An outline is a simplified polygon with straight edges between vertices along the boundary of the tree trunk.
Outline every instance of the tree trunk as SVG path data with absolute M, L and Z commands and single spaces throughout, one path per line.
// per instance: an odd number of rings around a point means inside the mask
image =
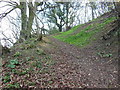
M 2 54 L 2 44 L 0 42 L 0 57 Z
M 66 2 L 66 32 L 68 29 L 68 19 L 69 7 L 69 2 Z
M 20 7 L 21 11 L 21 23 L 22 21 L 21 26 L 20 37 L 19 42 L 22 42 L 27 39 L 31 37 L 32 25 L 33 23 L 36 10 L 36 6 L 33 6 L 32 2 L 29 2 L 28 5 L 29 13 L 29 17 L 27 17 L 27 7 L 26 2 L 20 2 L 21 8 Z M 28 19 L 27 20 L 27 18 L 28 18 Z
M 60 32 L 62 32 L 62 24 L 61 26 L 60 23 L 58 27 Z
M 92 21 L 94 18 L 94 11 L 93 7 L 91 7 L 92 13 Z
M 28 30 L 27 34 L 27 38 L 30 38 L 31 36 L 32 26 L 34 19 L 36 10 L 35 5 L 34 7 L 31 1 L 29 4 L 29 17 L 27 27 L 27 32 Z
M 27 39 L 27 34 L 26 36 L 27 28 L 27 21 L 26 8 L 26 2 L 20 2 L 21 8 L 20 7 L 21 11 L 21 28 L 20 35 L 20 39 L 21 43 L 24 39 Z
M 116 2 L 115 4 L 114 2 L 115 8 L 116 12 L 117 11 L 118 22 L 118 26 L 120 29 L 120 2 Z

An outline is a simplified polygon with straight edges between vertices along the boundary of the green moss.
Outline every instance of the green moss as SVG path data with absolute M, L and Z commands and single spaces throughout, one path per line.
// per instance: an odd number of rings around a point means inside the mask
M 81 25 L 76 26 L 71 29 L 71 30 L 64 32 L 63 32 L 59 35 L 54 36 L 54 38 L 55 38 L 68 43 L 71 44 L 77 45 L 78 46 L 83 47 L 87 45 L 92 41 L 95 40 L 95 39 L 94 35 L 100 31 L 103 30 L 104 26 L 115 20 L 115 17 L 110 17 L 112 18 L 106 18 L 106 19 L 103 23 L 99 23 L 91 24 L 85 28 L 81 30 L 80 31 L 79 33 L 72 35 L 68 35 L 71 34 L 78 29 Z

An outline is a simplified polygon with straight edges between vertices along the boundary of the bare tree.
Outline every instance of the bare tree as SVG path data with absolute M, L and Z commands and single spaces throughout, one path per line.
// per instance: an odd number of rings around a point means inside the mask
M 6 1 L 2 0 L 4 1 L 0 1 L 0 3 L 4 2 L 7 4 L 2 7 L 6 7 L 8 6 L 12 7 L 10 8 L 6 11 L 0 14 L 0 19 L 2 19 L 8 15 L 13 11 L 18 8 L 19 10 L 20 8 L 21 13 L 20 17 L 21 15 L 21 27 L 19 41 L 22 42 L 27 39 L 31 37 L 32 27 L 34 21 L 35 15 L 35 14 L 38 10 L 39 12 L 44 10 L 45 9 L 37 10 L 37 6 L 38 7 L 43 5 L 43 2 L 37 3 L 39 2 L 31 2 L 28 0 L 28 2 L 25 0 L 24 1 L 26 2 L 19 2 L 19 3 L 15 1 Z M 27 12 L 29 15 L 30 16 L 27 16 Z

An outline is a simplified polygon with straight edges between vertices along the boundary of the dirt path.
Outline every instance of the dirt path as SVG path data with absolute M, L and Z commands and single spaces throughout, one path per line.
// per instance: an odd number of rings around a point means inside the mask
M 95 46 L 90 46 L 86 48 L 82 49 L 79 48 L 69 44 L 67 44 L 56 39 L 50 37 L 52 44 L 57 47 L 52 49 L 52 48 L 48 50 L 47 48 L 47 52 L 51 54 L 52 56 L 56 61 L 56 63 L 54 67 L 53 68 L 54 73 L 55 71 L 55 75 L 57 83 L 54 84 L 54 86 L 59 87 L 72 87 L 70 88 L 77 87 L 91 87 L 104 88 L 113 87 L 117 87 L 117 81 L 118 77 L 117 73 L 117 62 L 109 62 L 104 58 L 100 58 L 96 53 L 96 49 L 98 48 L 94 45 Z

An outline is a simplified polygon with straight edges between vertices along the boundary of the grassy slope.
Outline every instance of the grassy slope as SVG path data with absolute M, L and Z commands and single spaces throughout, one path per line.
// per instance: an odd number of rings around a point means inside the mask
M 96 19 L 91 22 L 91 24 L 90 24 L 86 27 L 85 28 L 81 28 L 81 27 L 87 25 L 85 24 L 79 25 L 74 27 L 68 31 L 64 32 L 63 31 L 60 35 L 52 36 L 55 38 L 68 43 L 71 44 L 72 44 L 82 47 L 87 45 L 92 41 L 96 39 L 94 36 L 95 34 L 99 34 L 99 32 L 103 30 L 105 26 L 111 22 L 113 22 L 115 19 L 115 17 L 109 17 L 111 18 L 107 18 L 101 23 L 97 23 L 99 22 L 94 23 L 94 22 L 100 20 L 98 19 L 102 19 L 100 18 Z M 79 29 L 79 33 L 73 34 L 71 33 L 73 33 L 77 30 Z

